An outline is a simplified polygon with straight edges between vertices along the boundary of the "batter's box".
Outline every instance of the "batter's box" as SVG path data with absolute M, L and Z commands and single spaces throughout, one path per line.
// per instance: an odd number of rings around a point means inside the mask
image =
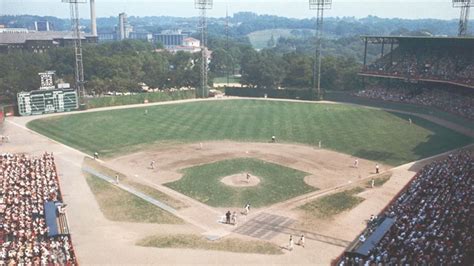
M 265 213 L 261 213 L 244 224 L 232 232 L 234 232 L 243 235 L 249 236 L 260 239 L 266 240 L 270 240 L 279 234 L 288 232 L 289 226 L 293 224 L 296 220 L 287 217 Z

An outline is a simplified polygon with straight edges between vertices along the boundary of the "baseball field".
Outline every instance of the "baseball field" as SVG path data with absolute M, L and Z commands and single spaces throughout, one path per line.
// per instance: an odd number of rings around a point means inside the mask
M 436 117 L 403 114 L 348 104 L 320 103 L 263 99 L 241 99 L 223 98 L 92 110 L 70 114 L 15 118 L 6 132 L 22 142 L 15 148 L 40 152 L 46 149 L 55 153 L 68 204 L 75 244 L 79 258 L 85 263 L 139 263 L 188 264 L 199 262 L 222 264 L 238 261 L 244 264 L 313 264 L 317 262 L 327 264 L 344 250 L 363 228 L 371 214 L 380 212 L 396 194 L 428 160 L 418 160 L 471 144 L 473 139 L 452 126 L 437 122 Z M 289 234 L 295 236 L 306 235 L 307 245 L 291 251 L 287 249 Z M 227 212 L 237 213 L 236 225 L 223 222 Z M 89 158 L 95 152 L 99 152 L 100 160 Z M 243 208 L 248 202 L 251 206 L 249 214 Z M 24 126 L 41 134 L 31 134 Z M 270 141 L 272 136 L 276 136 L 276 144 Z M 377 175 L 376 164 L 381 171 Z M 41 135 L 57 141 L 53 142 Z
M 272 136 L 276 136 L 278 143 L 295 143 L 318 147 L 320 141 L 323 148 L 370 160 L 382 162 L 389 165 L 397 165 L 434 155 L 471 143 L 471 138 L 420 118 L 411 117 L 413 124 L 408 123 L 409 116 L 355 106 L 336 104 L 320 104 L 274 101 L 248 100 L 226 100 L 167 105 L 78 114 L 53 117 L 31 121 L 27 126 L 38 132 L 89 154 L 97 152 L 102 156 L 109 157 L 138 151 L 148 146 L 169 143 L 187 143 L 223 140 L 229 140 L 241 142 L 268 142 Z

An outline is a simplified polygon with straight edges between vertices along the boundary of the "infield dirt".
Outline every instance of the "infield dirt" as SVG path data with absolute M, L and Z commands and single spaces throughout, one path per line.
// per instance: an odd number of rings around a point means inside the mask
M 270 264 L 301 265 L 329 264 L 331 260 L 340 254 L 365 226 L 365 221 L 370 215 L 381 211 L 404 185 L 411 179 L 420 168 L 432 159 L 411 163 L 390 169 L 393 177 L 381 187 L 367 190 L 357 195 L 366 199 L 352 210 L 344 212 L 329 220 L 320 220 L 307 216 L 294 209 L 308 201 L 357 185 L 364 185 L 375 170 L 375 163 L 359 159 L 359 168 L 353 168 L 355 158 L 347 155 L 300 145 L 259 143 L 213 142 L 203 143 L 202 149 L 196 144 L 170 145 L 159 147 L 149 147 L 142 152 L 111 159 L 105 165 L 123 173 L 139 182 L 149 185 L 153 184 L 161 190 L 163 183 L 174 181 L 182 178 L 179 170 L 187 167 L 231 158 L 252 157 L 304 171 L 312 174 L 304 180 L 310 185 L 319 188 L 320 190 L 259 210 L 252 209 L 248 220 L 265 212 L 292 218 L 299 222 L 285 228 L 270 241 L 283 246 L 287 244 L 289 234 L 305 232 L 306 240 L 306 248 L 297 248 L 292 252 L 287 252 L 283 255 L 274 255 L 242 254 L 217 251 L 149 248 L 137 247 L 134 243 L 144 237 L 158 233 L 177 234 L 203 234 L 206 230 L 192 224 L 180 225 L 166 225 L 114 222 L 105 219 L 83 176 L 80 165 L 86 155 L 26 129 L 25 123 L 35 118 L 7 118 L 4 134 L 11 136 L 11 142 L 3 145 L 2 152 L 28 153 L 37 156 L 45 151 L 54 152 L 64 198 L 67 203 L 73 242 L 80 264 L 156 264 L 165 265 L 202 264 L 211 265 L 239 264 L 266 265 Z M 227 231 L 233 237 L 250 238 L 233 232 L 233 227 L 217 224 L 215 219 L 217 214 L 224 214 L 223 210 L 207 207 L 169 189 L 165 193 L 180 199 L 185 199 L 193 204 L 182 210 L 182 214 L 191 217 L 201 217 L 203 212 L 210 213 L 209 217 L 204 216 L 204 222 L 208 223 L 210 229 Z M 156 161 L 156 169 L 149 169 L 151 159 Z M 381 171 L 388 170 L 391 166 L 381 165 Z M 245 227 L 244 220 L 238 220 Z

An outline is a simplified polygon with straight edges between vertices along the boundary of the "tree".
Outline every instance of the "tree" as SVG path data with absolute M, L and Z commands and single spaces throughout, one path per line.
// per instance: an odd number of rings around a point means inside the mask
M 283 60 L 285 60 L 287 67 L 287 74 L 283 80 L 282 84 L 287 87 L 309 88 L 312 84 L 313 61 L 311 57 L 303 56 L 305 55 L 298 53 L 294 52 L 283 55 Z
M 259 52 L 253 51 L 246 51 L 243 56 L 241 65 L 242 69 L 242 77 L 241 81 L 242 83 L 251 87 L 266 88 L 278 88 L 281 84 L 282 81 L 285 76 L 286 62 L 279 56 L 275 53 L 269 50 L 263 50 Z
M 211 71 L 217 75 L 222 74 L 226 74 L 227 72 L 232 70 L 232 64 L 233 62 L 231 54 L 227 51 L 221 48 L 217 48 L 219 49 L 214 50 L 212 54 L 212 58 L 211 62 L 209 66 Z
M 273 34 L 272 34 L 270 39 L 268 40 L 267 45 L 268 48 L 273 48 L 276 44 L 276 42 Z

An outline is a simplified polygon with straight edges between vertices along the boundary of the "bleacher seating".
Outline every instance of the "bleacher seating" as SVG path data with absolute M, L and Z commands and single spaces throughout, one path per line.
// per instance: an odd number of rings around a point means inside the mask
M 436 39 L 429 42 L 425 41 L 413 42 L 401 42 L 400 46 L 368 66 L 364 69 L 363 73 L 384 75 L 416 80 L 429 80 L 441 82 L 443 81 L 470 86 L 474 86 L 474 49 L 469 44 L 463 45 L 454 41 L 452 43 L 436 42 Z
M 461 94 L 453 90 L 443 89 L 445 90 L 417 86 L 415 87 L 411 87 L 405 84 L 400 84 L 397 86 L 392 86 L 388 88 L 381 86 L 374 86 L 358 92 L 354 94 L 354 96 L 395 102 L 406 103 L 436 108 L 448 112 L 473 120 L 474 120 L 474 91 L 469 93 L 468 92 Z
M 22 154 L 0 154 L 0 200 L 1 204 L 0 215 L 0 241 L 1 245 L 0 254 L 0 265 L 73 265 L 77 264 L 65 215 L 57 215 L 54 202 L 62 202 L 53 155 L 46 153 L 38 158 L 32 157 Z M 51 216 L 57 226 L 57 234 L 51 235 L 47 225 L 46 215 Z M 51 212 L 44 208 L 49 202 L 53 202 L 53 214 L 46 214 Z
M 474 248 L 474 215 L 474 206 L 472 200 L 474 193 L 474 161 L 469 151 L 463 151 L 456 154 L 451 155 L 445 160 L 431 163 L 423 168 L 405 191 L 385 211 L 382 216 L 394 219 L 395 223 L 381 239 L 375 243 L 368 252 L 354 252 L 357 250 L 350 250 L 339 260 L 338 265 L 451 265 L 470 265 Z

